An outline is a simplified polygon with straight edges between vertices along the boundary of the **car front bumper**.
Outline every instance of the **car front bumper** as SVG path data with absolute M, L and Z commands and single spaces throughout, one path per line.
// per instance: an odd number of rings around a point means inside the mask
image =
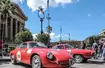
M 53 67 L 62 68 L 68 68 L 74 65 L 75 62 L 74 59 L 68 59 L 70 60 L 60 61 L 56 61 L 54 62 L 50 61 L 48 65 L 45 65 L 45 67 L 55 68 Z

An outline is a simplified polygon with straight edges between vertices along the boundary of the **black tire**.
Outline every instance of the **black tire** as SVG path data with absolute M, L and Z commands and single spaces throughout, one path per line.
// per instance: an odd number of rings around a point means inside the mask
M 34 55 L 32 58 L 31 63 L 32 61 L 32 68 L 43 68 L 43 65 L 42 65 L 40 57 L 38 55 Z
M 16 62 L 15 58 L 13 54 L 9 57 L 11 58 L 11 63 L 15 65 L 16 63 L 17 65 L 17 60 Z
M 83 56 L 81 55 L 75 55 L 74 58 L 76 63 L 82 63 L 84 60 Z
M 87 62 L 88 59 L 84 59 L 83 62 Z

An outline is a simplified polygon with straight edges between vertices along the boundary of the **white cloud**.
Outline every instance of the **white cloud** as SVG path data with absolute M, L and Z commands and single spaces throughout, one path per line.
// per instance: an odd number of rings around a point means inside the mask
M 56 34 L 52 32 L 51 34 L 50 32 L 50 38 L 54 40 L 60 38 L 60 35 L 60 34 Z M 67 34 L 63 34 L 61 35 L 62 37 L 63 38 L 69 36 Z M 35 39 L 37 34 L 33 34 L 33 38 Z M 45 31 L 45 33 L 46 33 L 46 32 Z
M 15 3 L 20 3 L 18 2 L 22 3 L 25 1 L 23 0 L 10 0 Z
M 37 10 L 39 6 L 42 6 L 45 10 L 47 6 L 47 0 L 26 0 L 27 4 L 29 8 L 33 11 Z M 56 7 L 60 5 L 64 6 L 65 4 L 76 3 L 80 1 L 78 0 L 49 0 L 51 8 L 52 7 Z M 12 0 L 13 2 L 18 3 L 20 2 L 23 3 L 23 1 L 26 1 L 24 0 Z
M 36 35 L 38 34 L 33 34 L 33 38 L 36 39 Z

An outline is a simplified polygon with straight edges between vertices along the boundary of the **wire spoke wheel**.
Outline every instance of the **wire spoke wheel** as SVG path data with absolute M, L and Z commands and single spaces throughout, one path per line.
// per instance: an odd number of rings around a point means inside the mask
M 32 68 L 42 68 L 42 66 L 40 58 L 38 55 L 34 55 L 32 59 Z
M 17 63 L 15 59 L 14 55 L 10 55 L 12 56 L 9 58 L 11 58 L 11 62 L 12 64 L 16 64 Z
M 83 58 L 84 59 L 81 55 L 75 55 L 75 57 L 74 57 L 76 62 L 79 63 L 83 62 Z

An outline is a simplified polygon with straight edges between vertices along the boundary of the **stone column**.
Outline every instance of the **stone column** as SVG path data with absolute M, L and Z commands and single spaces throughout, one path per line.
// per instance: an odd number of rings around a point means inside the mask
M 16 19 L 15 24 L 16 24 L 15 33 L 16 36 L 17 32 L 18 26 L 17 28 L 18 24 L 18 21 Z
M 10 29 L 11 33 L 10 31 L 11 37 L 10 35 L 12 41 L 13 39 L 13 18 L 11 18 L 10 27 Z
M 0 39 L 2 39 L 1 32 L 1 12 L 0 15 Z
M 5 38 L 8 38 L 8 19 L 6 14 L 5 26 L 4 29 L 5 27 Z

